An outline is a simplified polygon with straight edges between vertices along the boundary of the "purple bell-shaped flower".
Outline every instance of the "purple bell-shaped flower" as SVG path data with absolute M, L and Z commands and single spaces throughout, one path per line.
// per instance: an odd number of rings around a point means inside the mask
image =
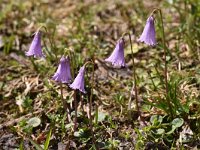
M 86 93 L 84 86 L 84 80 L 85 66 L 82 66 L 79 71 L 79 72 L 74 81 L 70 86 L 70 88 L 75 89 L 73 90 L 78 90 L 84 93 Z
M 43 53 L 42 54 L 41 41 L 41 33 L 38 31 L 37 31 L 34 36 L 34 38 L 31 44 L 29 50 L 24 54 L 27 56 L 41 57 L 45 57 Z
M 105 58 L 105 61 L 110 62 L 113 64 L 111 65 L 117 66 L 124 67 L 126 66 L 125 62 L 124 53 L 124 43 L 123 39 L 119 39 L 121 40 L 118 40 L 117 44 L 114 50 L 110 56 L 110 58 L 109 56 L 106 60 Z
M 60 62 L 58 68 L 56 72 L 52 78 L 54 80 L 61 83 L 68 83 L 70 82 L 72 78 L 71 75 L 70 66 L 69 57 L 62 56 L 60 60 Z
M 142 34 L 138 40 L 139 42 L 143 42 L 147 44 L 147 45 L 151 45 L 152 46 L 156 45 L 156 34 L 155 36 L 156 32 L 155 34 L 154 20 L 153 16 L 150 16 L 147 20 L 146 24 L 142 33 Z

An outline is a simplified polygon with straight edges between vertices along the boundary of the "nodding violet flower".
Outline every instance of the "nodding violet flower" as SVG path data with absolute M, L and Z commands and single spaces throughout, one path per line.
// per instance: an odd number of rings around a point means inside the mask
M 70 82 L 72 78 L 71 75 L 70 66 L 69 57 L 62 56 L 60 60 L 60 62 L 58 68 L 56 72 L 52 78 L 54 80 L 58 82 L 64 83 L 68 83 Z
M 124 43 L 123 39 L 119 39 L 121 40 L 118 40 L 117 44 L 114 50 L 110 56 L 110 58 L 109 56 L 106 60 L 105 58 L 105 61 L 113 63 L 111 64 L 115 66 L 125 67 L 126 63 L 125 65 L 124 50 Z
M 79 72 L 74 81 L 70 86 L 70 88 L 74 89 L 75 91 L 76 89 L 84 93 L 86 93 L 85 89 L 84 88 L 84 80 L 85 66 L 82 66 L 79 71 Z
M 26 56 L 43 57 L 45 57 L 43 53 L 42 54 L 41 41 L 41 33 L 38 31 L 37 31 L 34 36 L 33 40 L 28 51 L 27 53 L 26 51 Z
M 155 33 L 154 20 L 153 16 L 151 16 L 147 19 L 146 24 L 142 33 L 142 34 L 138 40 L 138 41 L 146 43 L 147 45 L 151 45 L 152 46 L 156 45 L 156 39 L 155 35 L 156 37 Z

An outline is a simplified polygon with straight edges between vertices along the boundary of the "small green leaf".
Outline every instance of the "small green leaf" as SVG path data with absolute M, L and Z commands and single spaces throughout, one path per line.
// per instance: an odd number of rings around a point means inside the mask
M 171 143 L 173 142 L 173 138 L 175 138 L 171 135 L 167 136 L 166 135 L 166 140 Z
M 36 117 L 32 117 L 34 118 L 29 119 L 27 122 L 29 126 L 35 127 L 39 126 L 41 122 L 40 118 Z
M 98 122 L 99 122 L 103 121 L 106 117 L 107 114 L 102 112 L 98 112 Z
M 41 146 L 31 139 L 28 140 L 32 143 L 31 144 L 37 149 L 35 150 L 44 150 Z
M 74 136 L 77 137 L 81 137 L 82 136 L 84 132 L 83 129 L 79 129 L 81 130 L 74 132 Z
M 133 44 L 132 47 L 133 45 L 133 54 L 134 54 L 141 50 L 142 48 L 142 46 L 137 44 Z M 132 54 L 130 45 L 128 48 L 127 46 L 127 51 L 125 51 L 125 56 L 129 54 Z
M 23 140 L 21 140 L 19 148 L 19 150 L 24 150 L 23 143 L 24 145 Z
M 176 128 L 181 127 L 183 125 L 184 121 L 182 118 L 175 118 L 172 122 L 172 126 L 174 126 Z
M 182 107 L 184 111 L 184 112 L 189 113 L 189 111 L 190 109 L 188 104 L 184 104 L 186 105 L 182 105 L 184 106 Z
M 48 150 L 50 140 L 52 132 L 52 128 L 51 128 L 47 136 L 44 146 L 44 150 Z
M 165 130 L 160 128 L 158 129 L 157 130 L 156 134 L 160 134 L 158 135 L 164 134 Z
M 74 126 L 74 123 L 68 123 L 70 124 L 66 124 L 65 127 L 67 129 L 68 129 Z
M 150 122 L 153 124 L 158 124 L 162 123 L 163 117 L 158 115 L 154 115 L 150 118 Z
M 172 129 L 168 132 L 165 134 L 169 135 L 173 133 L 175 131 L 176 127 L 174 126 L 172 126 Z

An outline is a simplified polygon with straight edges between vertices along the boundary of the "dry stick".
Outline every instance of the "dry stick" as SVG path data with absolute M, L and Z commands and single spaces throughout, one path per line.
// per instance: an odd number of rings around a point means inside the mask
M 63 102 L 64 112 L 66 111 L 67 122 L 68 120 L 69 122 L 68 113 L 68 109 L 67 104 L 64 99 L 63 96 L 63 87 L 61 82 L 60 84 L 61 98 L 62 104 Z

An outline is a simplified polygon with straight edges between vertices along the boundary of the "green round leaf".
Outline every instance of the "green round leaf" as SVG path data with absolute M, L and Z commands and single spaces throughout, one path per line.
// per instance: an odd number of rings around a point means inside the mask
M 36 117 L 32 117 L 34 118 L 29 119 L 27 122 L 29 126 L 35 127 L 39 126 L 41 122 L 40 118 Z
M 80 137 L 80 132 L 76 131 L 75 133 L 74 131 L 74 136 L 76 137 Z
M 157 129 L 157 134 L 160 134 L 158 135 L 164 134 L 165 130 L 161 128 Z
M 184 121 L 182 118 L 175 118 L 172 122 L 172 126 L 174 126 L 176 128 L 181 127 L 183 125 Z
M 102 112 L 98 112 L 98 122 L 99 122 L 103 121 L 106 117 L 107 114 Z
M 151 115 L 150 122 L 153 124 L 155 124 L 160 123 L 158 124 L 162 123 L 163 119 L 163 117 L 158 115 L 153 115 L 152 117 Z
M 66 124 L 65 127 L 67 129 L 73 127 L 74 124 L 72 123 L 68 123 L 70 124 Z
M 176 128 L 176 127 L 172 125 L 172 129 L 168 132 L 165 134 L 169 135 L 173 133 L 174 133 L 174 132 Z
M 83 129 L 79 129 L 81 130 L 74 132 L 74 136 L 76 137 L 80 137 L 84 134 L 84 130 Z

